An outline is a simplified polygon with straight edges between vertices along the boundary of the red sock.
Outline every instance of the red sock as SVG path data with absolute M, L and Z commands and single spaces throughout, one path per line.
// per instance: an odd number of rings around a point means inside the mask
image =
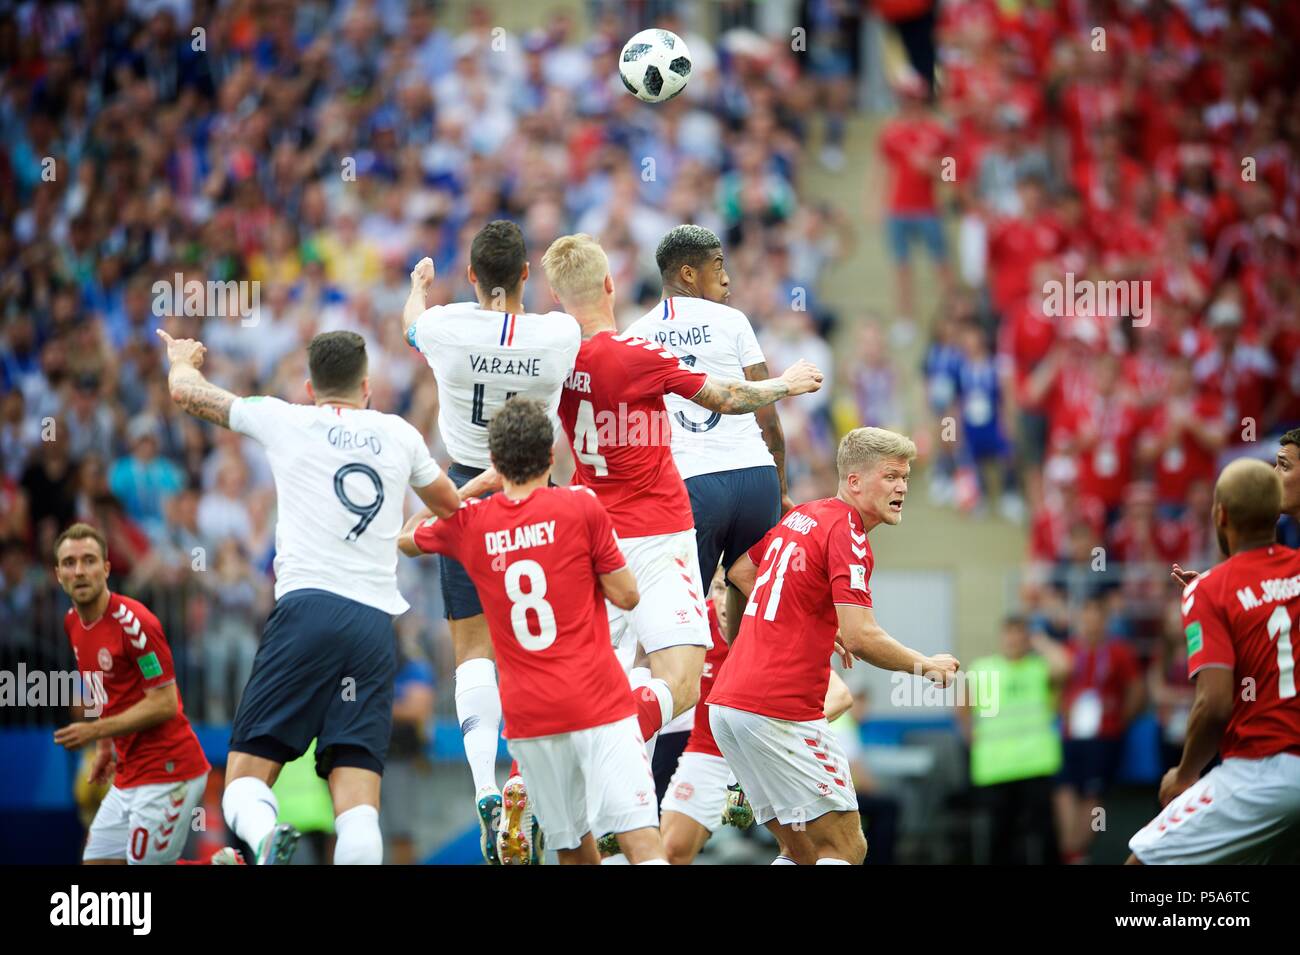
M 633 700 L 637 715 L 638 724 L 644 740 L 649 740 L 663 726 L 662 710 L 658 696 L 648 687 L 644 686 L 632 689 Z
M 512 778 L 517 775 L 520 775 L 519 770 L 519 766 L 517 760 L 512 760 L 509 773 L 507 778 Z

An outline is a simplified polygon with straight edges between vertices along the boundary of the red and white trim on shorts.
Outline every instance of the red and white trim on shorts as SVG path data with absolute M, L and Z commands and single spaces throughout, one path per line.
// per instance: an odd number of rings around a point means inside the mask
M 694 578 L 690 572 L 689 566 L 686 560 L 680 557 L 674 557 L 674 561 L 678 565 L 680 577 L 686 582 L 688 594 L 694 602 L 696 613 L 702 619 L 706 618 L 703 605 L 697 592 Z
M 802 737 L 822 766 L 833 778 L 834 783 L 843 788 L 847 788 L 847 784 L 843 774 L 833 758 L 826 753 L 817 739 Z

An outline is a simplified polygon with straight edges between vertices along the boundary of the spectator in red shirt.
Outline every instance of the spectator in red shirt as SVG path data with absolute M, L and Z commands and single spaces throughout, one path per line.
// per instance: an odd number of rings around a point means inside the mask
M 1001 314 L 1008 313 L 1031 292 L 1031 278 L 1038 263 L 1057 254 L 1065 247 L 1066 238 L 1059 224 L 1046 205 L 1045 184 L 1039 176 L 1027 173 L 1017 185 L 1022 213 L 994 223 L 989 229 L 988 254 L 991 269 L 990 291 L 993 307 Z
M 887 238 L 895 266 L 899 316 L 908 322 L 915 317 L 910 255 L 910 246 L 917 241 L 925 244 L 936 269 L 945 297 L 952 291 L 951 274 L 933 186 L 942 171 L 943 158 L 952 154 L 954 145 L 946 127 L 930 115 L 927 105 L 927 86 L 920 79 L 912 77 L 899 83 L 900 114 L 886 123 L 879 137 L 879 151 L 889 170 Z
M 1062 411 L 1062 430 L 1068 450 L 1076 456 L 1079 469 L 1079 487 L 1083 496 L 1097 499 L 1105 506 L 1111 519 L 1122 502 L 1125 488 L 1133 473 L 1133 451 L 1139 422 L 1137 410 L 1121 383 L 1118 362 L 1114 355 L 1103 353 L 1097 356 L 1089 386 L 1077 397 L 1067 403 Z
M 1094 812 L 1115 779 L 1122 755 L 1125 731 L 1145 704 L 1145 687 L 1138 657 L 1124 641 L 1108 636 L 1105 598 L 1093 595 L 1084 602 L 1079 615 L 1077 634 L 1067 643 L 1072 658 L 1071 672 L 1061 696 L 1064 733 L 1064 761 L 1056 805 L 1063 857 L 1066 862 L 1083 861 L 1094 835 Z
M 1226 439 L 1221 401 L 1212 393 L 1196 389 L 1190 359 L 1178 357 L 1171 361 L 1166 398 L 1154 410 L 1140 445 L 1140 457 L 1151 468 L 1155 483 L 1157 502 L 1162 516 L 1180 518 L 1185 510 L 1188 488 L 1194 480 L 1214 480 L 1216 458 Z
M 1196 382 L 1203 392 L 1214 395 L 1222 401 L 1222 417 L 1229 443 L 1236 444 L 1255 439 L 1266 424 L 1264 419 L 1270 389 L 1276 373 L 1276 366 L 1271 355 L 1256 343 L 1242 339 L 1242 309 L 1235 299 L 1227 296 L 1218 299 L 1208 310 L 1207 324 L 1213 336 L 1213 346 L 1196 360 L 1194 370 Z

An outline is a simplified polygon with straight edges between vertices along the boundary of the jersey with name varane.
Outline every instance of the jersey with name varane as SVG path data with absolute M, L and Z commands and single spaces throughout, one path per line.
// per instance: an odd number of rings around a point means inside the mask
M 830 676 L 830 660 L 838 627 L 836 604 L 872 607 L 869 583 L 874 561 L 859 513 L 840 498 L 826 498 L 800 505 L 789 512 L 748 554 L 758 570 L 740 627 L 707 702 L 789 721 L 813 721 L 824 718 L 824 703 Z
M 737 309 L 701 298 L 670 296 L 629 327 L 625 333 L 655 341 L 693 369 L 721 379 L 744 380 L 744 368 L 766 361 L 747 316 Z M 672 426 L 672 451 L 679 472 L 684 479 L 703 474 L 761 466 L 775 466 L 754 414 L 728 415 L 710 411 L 674 394 L 664 398 Z
M 104 615 L 87 627 L 73 609 L 68 610 L 63 623 L 89 697 L 100 709 L 100 717 L 116 716 L 143 700 L 149 690 L 174 684 L 176 679 L 170 650 L 157 617 L 137 600 L 110 592 Z M 120 789 L 192 779 L 211 769 L 188 720 L 178 690 L 176 715 L 152 727 L 111 738 L 118 759 L 114 785 Z
M 1221 667 L 1233 671 L 1233 709 L 1219 748 L 1223 758 L 1259 759 L 1286 751 L 1300 756 L 1300 698 L 1297 694 L 1294 644 L 1300 609 L 1300 551 L 1276 544 L 1240 552 L 1200 575 L 1185 588 L 1181 607 L 1188 650 L 1188 670 L 1191 677 L 1207 667 Z
M 422 551 L 452 556 L 464 565 L 483 604 L 497 661 L 506 737 L 529 738 L 572 732 L 615 722 L 635 714 L 627 679 L 613 651 L 599 576 L 625 567 L 609 517 L 589 488 L 574 486 L 536 489 L 523 500 L 511 500 L 503 493 L 468 502 L 451 518 L 432 520 L 416 528 L 413 540 Z
M 575 455 L 575 482 L 592 488 L 609 514 L 621 538 L 665 535 L 689 530 L 694 527 L 689 498 L 671 452 L 672 434 L 664 404 L 665 395 L 695 396 L 704 387 L 708 376 L 689 368 L 653 342 L 605 330 L 582 342 L 573 371 L 565 383 L 558 413 Z
M 409 608 L 396 586 L 397 542 L 403 523 L 403 507 L 407 486 L 426 487 L 442 473 L 418 431 L 401 417 L 372 410 L 291 404 L 273 397 L 248 397 L 234 401 L 230 414 L 230 428 L 258 440 L 267 452 L 277 491 L 276 555 L 274 562 L 276 599 L 300 589 L 321 589 L 395 615 Z
M 424 312 L 408 332 L 408 341 L 421 352 L 436 376 L 439 402 L 438 428 L 453 462 L 484 469 L 490 465 L 487 429 L 492 417 L 510 397 L 519 395 L 544 402 L 554 427 L 561 386 L 571 370 L 581 342 L 581 331 L 575 319 L 563 311 L 543 314 L 512 313 L 483 309 L 477 303 L 467 302 L 432 307 Z

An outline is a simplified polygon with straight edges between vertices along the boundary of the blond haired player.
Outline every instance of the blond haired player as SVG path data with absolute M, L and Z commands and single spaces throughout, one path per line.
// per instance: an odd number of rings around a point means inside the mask
M 673 393 L 721 414 L 746 415 L 783 397 L 818 390 L 823 375 L 808 362 L 799 362 L 779 378 L 755 382 L 719 380 L 691 369 L 656 343 L 618 333 L 614 316 L 614 286 L 605 253 L 591 236 L 579 234 L 556 239 L 541 260 L 554 296 L 581 326 L 583 341 L 561 397 L 559 413 L 576 461 L 575 482 L 591 487 L 609 512 L 643 599 L 629 612 L 611 609 L 611 634 L 626 668 L 639 644 L 648 657 L 648 673 L 634 674 L 633 683 L 646 685 L 638 709 L 638 723 L 647 742 L 672 718 L 695 704 L 706 650 L 711 645 L 689 498 L 670 451 L 672 436 L 663 396 Z
M 851 655 L 884 669 L 921 674 L 946 687 L 960 663 L 948 653 L 928 657 L 895 641 L 875 620 L 869 583 L 874 563 L 867 536 L 876 526 L 900 524 L 915 445 L 906 437 L 883 429 L 858 428 L 844 436 L 838 450 L 839 494 L 799 505 L 731 568 L 730 579 L 748 598 L 741 629 L 709 697 L 711 726 L 719 747 L 745 791 L 757 819 L 788 844 L 804 831 L 817 857 L 816 864 L 859 864 L 867 854 L 847 759 L 822 711 L 836 638 Z

